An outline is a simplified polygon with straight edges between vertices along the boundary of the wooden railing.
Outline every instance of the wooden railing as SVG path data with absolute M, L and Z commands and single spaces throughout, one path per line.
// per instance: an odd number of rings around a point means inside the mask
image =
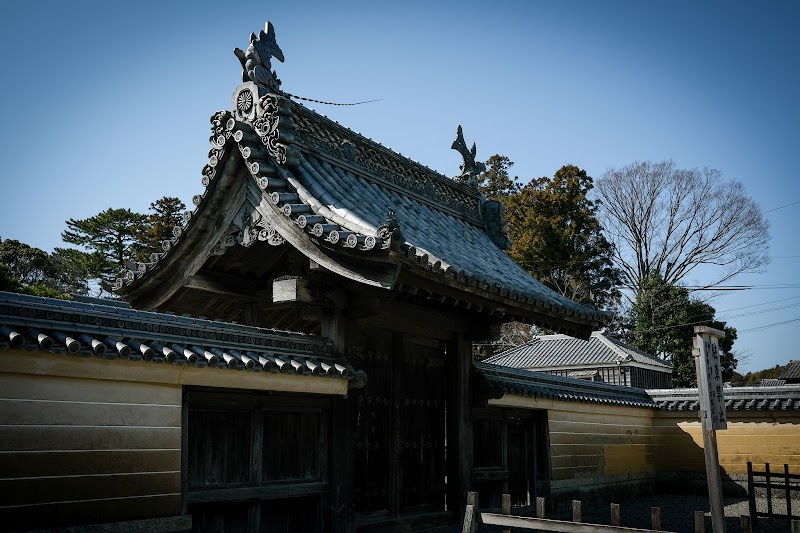
M 542 532 L 577 533 L 654 533 L 661 532 L 661 508 L 651 507 L 651 529 L 620 527 L 620 505 L 612 503 L 610 507 L 611 513 L 611 525 L 581 523 L 581 501 L 572 500 L 572 521 L 545 519 L 545 498 L 536 498 L 536 517 L 514 516 L 510 514 L 510 495 L 502 494 L 501 514 L 479 511 L 477 492 L 468 492 L 462 533 L 476 533 L 480 524 L 504 526 L 503 533 L 510 533 L 511 527 L 527 530 L 536 530 Z M 705 533 L 705 513 L 701 510 L 694 512 L 694 533 Z M 747 515 L 740 515 L 742 533 L 752 533 L 751 517 Z M 800 533 L 800 520 L 791 520 L 791 533 Z
M 629 528 L 620 526 L 620 509 L 618 504 L 611 504 L 611 525 L 587 524 L 581 522 L 581 512 L 582 502 L 573 499 L 572 506 L 573 518 L 571 522 L 548 519 L 544 519 L 545 499 L 540 497 L 536 499 L 536 517 L 512 516 L 510 512 L 510 495 L 502 494 L 502 501 L 501 514 L 482 512 L 478 512 L 478 495 L 474 492 L 469 492 L 467 498 L 467 502 L 462 533 L 476 533 L 479 523 L 504 526 L 503 533 L 509 533 L 511 527 L 529 530 L 566 533 L 652 533 L 661 532 L 661 517 L 660 508 L 656 507 L 651 508 L 652 529 Z
M 770 464 L 766 463 L 764 472 L 753 471 L 752 462 L 748 462 L 748 493 L 750 514 L 755 526 L 759 517 L 785 519 L 793 522 L 800 521 L 800 515 L 792 515 L 792 493 L 800 494 L 800 474 L 790 474 L 788 465 L 784 463 L 784 470 L 782 474 L 770 472 Z M 773 491 L 783 492 L 786 506 L 786 514 L 775 513 L 773 509 Z M 767 512 L 757 512 L 755 489 L 762 488 L 766 489 Z M 755 481 L 759 477 L 764 481 Z

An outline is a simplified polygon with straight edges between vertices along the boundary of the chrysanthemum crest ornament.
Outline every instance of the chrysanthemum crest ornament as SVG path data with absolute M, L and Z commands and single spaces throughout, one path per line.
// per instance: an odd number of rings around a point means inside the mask
M 260 139 L 270 155 L 278 164 L 292 166 L 299 164 L 299 153 L 292 146 L 295 132 L 289 95 L 280 90 L 281 82 L 271 68 L 271 58 L 274 57 L 283 63 L 284 55 L 276 41 L 275 30 L 269 20 L 265 26 L 265 30 L 256 35 L 251 33 L 247 52 L 235 47 L 234 52 L 241 62 L 243 69 L 243 82 L 235 90 L 232 99 L 232 117 L 229 122 L 231 130 L 236 129 L 236 121 L 248 124 Z M 233 134 L 236 142 L 240 141 L 245 132 L 238 130 Z
M 246 51 L 235 47 L 234 52 L 243 67 L 242 78 L 243 82 L 234 93 L 232 103 L 234 116 L 238 121 L 251 122 L 263 111 L 262 98 L 269 94 L 276 95 L 284 95 L 280 89 L 281 83 L 271 65 L 271 58 L 276 57 L 279 61 L 284 62 L 284 55 L 276 40 L 275 30 L 272 24 L 267 20 L 264 29 L 257 34 L 250 33 L 250 43 Z

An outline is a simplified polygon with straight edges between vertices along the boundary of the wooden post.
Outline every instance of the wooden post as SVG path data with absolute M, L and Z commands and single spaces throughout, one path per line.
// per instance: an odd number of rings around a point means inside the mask
M 478 493 L 474 491 L 471 491 L 467 493 L 467 505 L 471 505 L 475 508 L 477 509 L 478 507 Z
M 581 523 L 582 521 L 581 512 L 581 508 L 582 504 L 580 500 L 572 500 L 572 521 L 576 523 Z
M 800 533 L 800 520 L 794 519 L 792 519 L 791 524 L 791 533 Z
M 705 519 L 703 511 L 695 511 L 694 516 L 694 533 L 705 533 Z
M 475 516 L 476 512 L 474 507 L 470 504 L 466 504 L 465 509 L 464 520 L 462 528 L 462 533 L 475 533 L 476 529 L 476 523 Z
M 610 519 L 610 525 L 615 526 L 620 526 L 621 517 L 620 516 L 620 508 L 619 504 L 612 503 L 610 507 L 610 512 L 611 516 Z
M 510 494 L 506 494 L 502 494 L 501 509 L 501 514 L 508 516 L 512 513 L 510 511 L 511 507 L 511 499 Z M 511 532 L 510 528 L 502 528 L 502 533 L 509 533 Z
M 651 507 L 651 529 L 655 531 L 661 531 L 661 511 L 660 507 Z
M 541 497 L 537 497 L 536 500 L 536 517 L 539 518 L 545 518 L 545 498 Z
M 754 475 L 752 466 L 752 462 L 748 461 L 747 463 L 748 477 L 748 490 L 749 506 L 750 518 L 754 527 L 757 525 L 757 511 L 756 507 L 754 481 Z
M 725 521 L 716 433 L 716 429 L 726 429 L 726 410 L 722 387 L 718 339 L 725 337 L 725 332 L 705 326 L 695 326 L 694 352 L 700 404 L 700 413 L 703 435 L 704 451 L 713 533 L 725 533 Z
M 741 532 L 744 533 L 752 533 L 752 527 L 751 523 L 750 516 L 746 515 L 742 515 L 740 516 L 741 524 Z
M 473 462 L 473 429 L 470 414 L 471 404 L 470 378 L 472 365 L 471 344 L 463 339 L 462 334 L 455 334 L 446 347 L 447 360 L 449 368 L 448 373 L 447 437 L 448 447 L 448 486 L 453 479 L 449 502 L 452 502 L 452 510 L 458 512 L 457 516 L 463 514 L 463 499 L 465 494 L 471 490 Z
M 353 502 L 354 466 L 355 406 L 355 401 L 347 398 L 336 398 L 332 400 L 331 421 L 333 427 L 331 433 L 331 460 L 331 479 L 329 496 L 330 506 L 332 510 L 331 529 L 334 533 L 349 533 L 355 530 Z M 341 310 L 334 309 L 322 319 L 322 335 L 328 337 L 333 343 L 335 351 L 341 354 L 347 353 L 348 333 L 348 325 Z
M 766 484 L 767 498 L 767 513 L 769 518 L 772 518 L 773 513 L 772 498 L 771 476 L 769 463 L 765 463 Z
M 785 499 L 787 507 L 786 512 L 787 516 L 792 516 L 791 499 L 791 490 L 789 469 L 788 464 L 784 464 L 785 490 Z

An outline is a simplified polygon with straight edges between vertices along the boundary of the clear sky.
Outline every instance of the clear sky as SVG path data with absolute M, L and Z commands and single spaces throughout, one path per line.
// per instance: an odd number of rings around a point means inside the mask
M 180 197 L 188 205 L 202 189 L 200 172 L 207 158 L 210 115 L 227 108 L 242 71 L 231 49 L 246 46 L 250 35 L 271 19 L 287 63 L 272 62 L 287 92 L 320 100 L 343 102 L 381 100 L 357 107 L 311 106 L 329 117 L 447 175 L 457 174 L 461 156 L 449 148 L 460 123 L 469 143 L 476 141 L 480 160 L 500 152 L 515 161 L 514 173 L 524 179 L 553 174 L 562 164 L 577 164 L 597 179 L 607 169 L 640 160 L 674 159 L 679 166 L 719 168 L 727 179 L 742 181 L 771 222 L 773 261 L 764 273 L 738 277 L 730 283 L 752 285 L 754 289 L 720 295 L 710 302 L 740 333 L 734 348 L 750 356 L 739 370 L 757 370 L 799 358 L 800 271 L 800 181 L 796 160 L 800 152 L 800 31 L 800 8 L 796 2 L 579 1 L 524 2 L 345 2 L 66 1 L 9 2 L 0 21 L 0 109 L 6 121 L 0 139 L 4 163 L 0 193 L 0 237 L 16 239 L 49 251 L 58 246 L 67 218 L 85 218 L 113 206 L 146 212 L 149 203 L 165 195 Z

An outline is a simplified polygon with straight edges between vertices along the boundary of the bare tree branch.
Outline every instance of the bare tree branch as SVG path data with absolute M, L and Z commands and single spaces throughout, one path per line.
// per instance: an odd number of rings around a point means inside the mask
M 668 284 L 676 284 L 700 265 L 720 266 L 706 287 L 714 287 L 744 272 L 757 272 L 768 264 L 769 225 L 757 204 L 747 196 L 742 183 L 735 181 L 725 181 L 719 171 L 714 169 L 678 169 L 673 161 L 637 162 L 619 169 L 609 169 L 596 184 L 601 199 L 599 215 L 615 246 L 615 260 L 630 284 L 636 291 L 651 272 L 657 272 Z

